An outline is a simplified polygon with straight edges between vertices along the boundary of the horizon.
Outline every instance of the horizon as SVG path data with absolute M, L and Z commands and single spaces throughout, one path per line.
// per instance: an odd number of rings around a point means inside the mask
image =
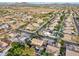
M 79 2 L 0 2 L 1 3 L 24 3 L 35 4 L 56 4 L 54 3 L 63 4 L 67 3 L 70 4 L 68 3 L 73 4 L 79 4 Z
M 64 3 L 79 3 L 79 0 L 0 0 L 0 2 L 20 2 L 18 3 L 24 2 L 28 2 L 28 3 L 32 2 L 36 3 L 34 2 L 39 2 L 40 4 L 40 2 L 53 3 L 61 3 L 59 2 Z

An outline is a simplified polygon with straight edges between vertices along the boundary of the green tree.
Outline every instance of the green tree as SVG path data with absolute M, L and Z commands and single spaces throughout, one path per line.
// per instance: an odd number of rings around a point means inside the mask
M 7 55 L 10 56 L 30 56 L 35 55 L 35 49 L 30 47 L 26 44 L 27 45 L 23 45 L 18 42 L 14 42 L 10 45 L 12 45 L 12 48 L 9 50 Z

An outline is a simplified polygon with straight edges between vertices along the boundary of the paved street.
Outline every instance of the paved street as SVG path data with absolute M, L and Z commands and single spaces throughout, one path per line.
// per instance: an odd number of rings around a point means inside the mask
M 4 51 L 0 53 L 0 56 L 5 56 L 10 48 L 12 47 L 10 46 L 8 47 L 4 50 Z
M 76 26 L 76 28 L 79 34 L 79 24 L 75 17 L 73 19 Z

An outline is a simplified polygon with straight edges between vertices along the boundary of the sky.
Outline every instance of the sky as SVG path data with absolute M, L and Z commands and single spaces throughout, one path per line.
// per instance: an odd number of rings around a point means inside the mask
M 79 2 L 79 0 L 0 0 L 0 2 Z

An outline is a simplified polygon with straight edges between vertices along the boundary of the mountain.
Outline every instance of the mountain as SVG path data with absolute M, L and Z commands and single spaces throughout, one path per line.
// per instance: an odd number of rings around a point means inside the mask
M 58 2 L 60 3 L 53 2 L 55 3 L 49 2 L 50 3 L 46 2 L 29 2 L 31 3 L 27 2 L 19 2 L 21 3 L 17 2 L 0 2 L 0 6 L 17 6 L 15 7 L 20 6 L 18 7 L 23 6 L 29 6 L 27 7 L 32 6 L 38 6 L 45 7 L 43 6 L 50 7 L 55 7 L 59 6 L 57 7 L 70 6 L 79 6 L 79 5 L 78 1 L 77 3 L 66 3 Z

